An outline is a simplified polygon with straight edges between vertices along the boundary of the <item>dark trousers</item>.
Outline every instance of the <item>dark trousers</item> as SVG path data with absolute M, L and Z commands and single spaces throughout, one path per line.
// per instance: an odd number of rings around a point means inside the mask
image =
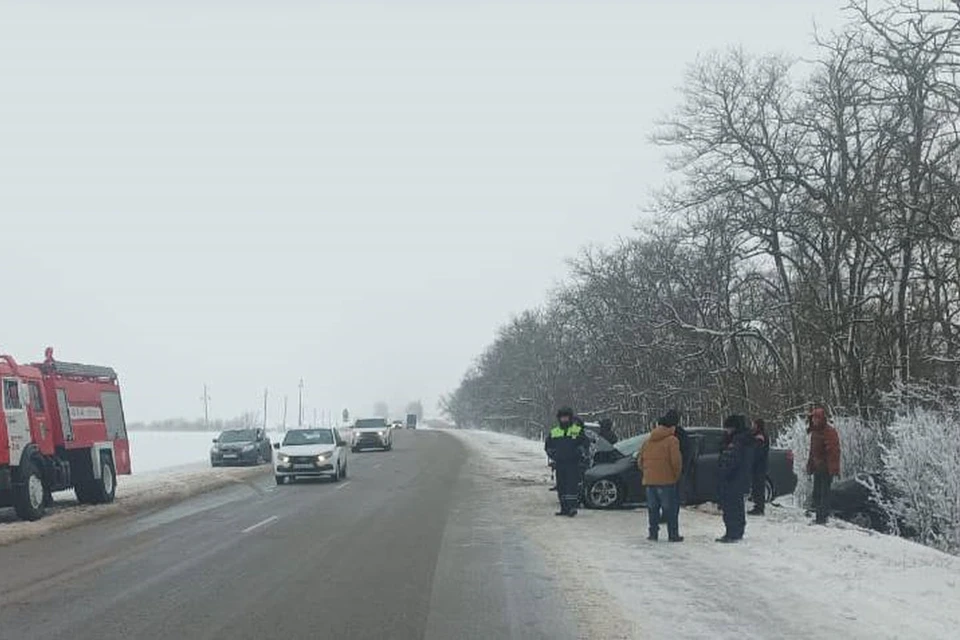
M 814 507 L 816 514 L 816 522 L 823 524 L 827 522 L 830 512 L 830 496 L 832 480 L 832 476 L 826 471 L 816 471 L 814 475 L 813 500 Z
M 752 484 L 752 501 L 756 512 L 763 513 L 765 509 L 766 479 L 766 474 L 758 474 L 753 477 Z
M 577 510 L 579 503 L 579 497 L 581 473 L 580 466 L 576 461 L 569 463 L 558 463 L 556 466 L 557 492 L 561 510 L 566 513 Z
M 680 502 L 677 485 L 664 485 L 654 486 L 646 486 L 649 529 L 649 535 L 653 538 L 658 537 L 659 527 L 661 520 L 666 520 L 669 538 L 674 539 L 679 538 L 679 527 L 678 523 Z
M 746 524 L 745 503 L 742 491 L 726 488 L 722 493 L 720 497 L 723 520 L 726 530 L 725 537 L 732 539 L 738 540 L 743 538 Z

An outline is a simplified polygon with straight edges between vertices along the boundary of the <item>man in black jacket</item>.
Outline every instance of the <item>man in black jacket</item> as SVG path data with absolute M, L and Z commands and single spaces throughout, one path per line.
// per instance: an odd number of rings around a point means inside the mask
M 752 500 L 754 507 L 747 513 L 751 515 L 763 515 L 765 510 L 766 485 L 770 444 L 766 429 L 764 419 L 755 419 L 753 423 L 753 431 L 754 447 L 752 471 Z
M 746 523 L 744 502 L 745 494 L 749 491 L 752 472 L 753 439 L 747 417 L 742 415 L 730 415 L 724 422 L 725 437 L 722 450 L 718 460 L 718 497 L 725 527 L 725 534 L 716 541 L 723 543 L 732 543 L 740 541 L 744 537 Z
M 545 449 L 548 456 L 555 464 L 560 510 L 556 515 L 576 516 L 580 499 L 581 465 L 589 445 L 582 426 L 576 422 L 573 409 L 563 408 L 557 412 L 557 423 L 550 431 L 545 443 Z
M 604 418 L 599 421 L 599 427 L 598 434 L 611 445 L 616 444 L 619 440 L 616 434 L 613 430 L 613 424 L 612 420 L 608 418 Z

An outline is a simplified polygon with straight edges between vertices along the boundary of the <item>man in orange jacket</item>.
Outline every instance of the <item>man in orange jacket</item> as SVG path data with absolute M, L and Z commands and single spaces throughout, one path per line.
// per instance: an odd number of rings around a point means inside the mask
M 815 524 L 826 524 L 829 516 L 830 506 L 830 495 L 832 479 L 840 474 L 840 442 L 837 430 L 827 422 L 826 413 L 822 407 L 814 407 L 808 419 L 809 426 L 807 430 L 810 435 L 810 447 L 806 472 L 814 476 L 813 501 L 816 513 Z
M 642 473 L 642 482 L 646 489 L 649 524 L 649 532 L 648 539 L 654 541 L 658 539 L 661 511 L 667 523 L 669 540 L 673 542 L 682 542 L 683 538 L 679 533 L 679 493 L 677 484 L 682 476 L 682 460 L 679 440 L 676 436 L 676 422 L 671 415 L 659 419 L 657 425 L 643 443 L 638 456 L 638 465 Z

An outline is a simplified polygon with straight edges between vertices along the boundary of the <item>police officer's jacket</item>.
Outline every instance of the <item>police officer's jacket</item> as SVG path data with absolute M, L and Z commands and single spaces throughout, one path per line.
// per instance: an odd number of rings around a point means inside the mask
M 545 450 L 550 459 L 559 464 L 570 463 L 579 463 L 584 455 L 584 451 L 589 447 L 589 443 L 580 425 L 571 424 L 566 427 L 557 424 L 550 431 L 545 443 Z

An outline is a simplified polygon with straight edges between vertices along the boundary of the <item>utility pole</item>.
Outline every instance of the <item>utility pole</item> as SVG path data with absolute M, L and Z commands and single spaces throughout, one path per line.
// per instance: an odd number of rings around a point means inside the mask
M 303 423 L 303 394 L 304 382 L 302 377 L 299 382 L 299 397 L 298 420 L 298 426 L 302 427 Z
M 287 423 L 288 396 L 284 396 L 283 400 L 282 421 L 283 430 L 286 431 Z
M 207 384 L 203 384 L 203 394 L 201 398 L 204 406 L 204 422 L 205 428 L 209 428 L 209 405 L 210 397 L 208 393 L 208 388 Z
M 266 431 L 268 427 L 268 390 L 266 387 L 264 391 L 263 402 L 263 429 Z

